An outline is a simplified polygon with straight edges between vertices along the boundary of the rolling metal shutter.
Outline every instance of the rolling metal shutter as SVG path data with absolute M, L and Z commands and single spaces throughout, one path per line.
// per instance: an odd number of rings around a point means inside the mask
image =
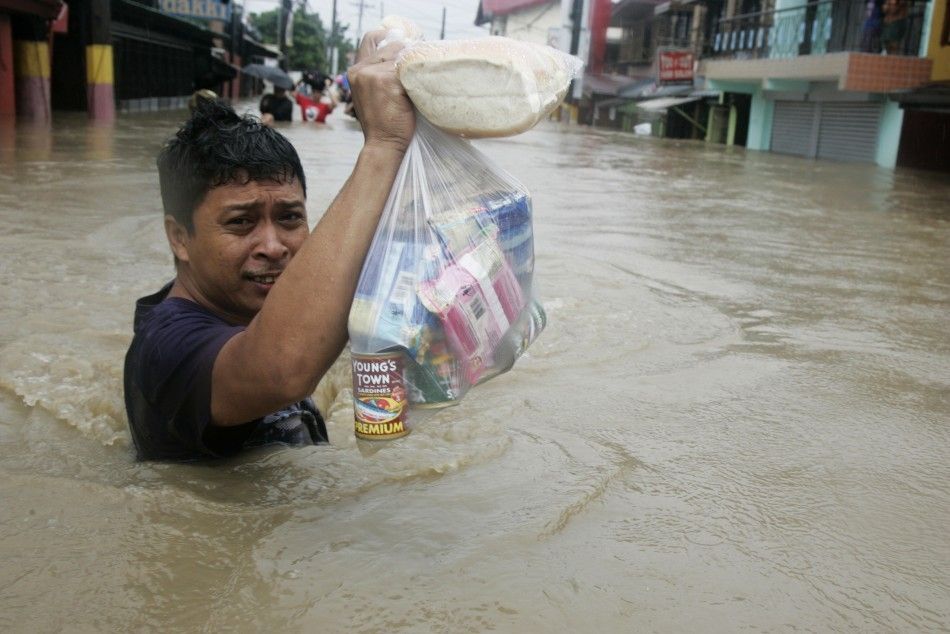
M 845 103 L 827 102 L 821 104 L 817 153 L 817 157 L 844 161 L 865 162 L 874 162 L 876 158 L 877 142 L 882 108 L 880 103 Z
M 771 148 L 773 152 L 811 157 L 815 157 L 814 144 L 814 131 L 816 119 L 816 103 L 810 102 L 776 101 L 774 108 L 771 143 Z

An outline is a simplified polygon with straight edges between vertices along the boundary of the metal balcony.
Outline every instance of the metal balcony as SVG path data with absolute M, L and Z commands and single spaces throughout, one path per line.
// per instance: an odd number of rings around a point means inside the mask
M 720 59 L 784 59 L 808 55 L 821 55 L 840 52 L 882 53 L 881 47 L 864 35 L 866 2 L 859 0 L 822 0 L 787 9 L 749 13 L 717 21 L 705 50 L 705 57 Z M 906 32 L 897 50 L 897 54 L 917 57 L 920 53 L 921 38 L 926 12 L 926 1 L 909 2 Z

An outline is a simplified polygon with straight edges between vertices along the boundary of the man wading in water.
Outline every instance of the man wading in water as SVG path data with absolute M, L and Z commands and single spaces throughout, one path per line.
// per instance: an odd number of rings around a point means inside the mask
M 360 270 L 390 189 L 415 127 L 412 107 L 396 77 L 393 60 L 401 44 L 376 48 L 385 33 L 376 31 L 363 38 L 357 63 L 348 73 L 365 140 L 352 174 L 311 234 L 307 222 L 305 177 L 296 151 L 282 135 L 252 119 L 239 117 L 228 107 L 206 101 L 161 152 L 158 163 L 167 237 L 176 262 L 176 278 L 161 291 L 136 302 L 134 337 L 125 361 L 125 401 L 133 440 L 140 459 L 187 459 L 232 455 L 244 448 L 271 443 L 310 444 L 327 441 L 325 427 L 309 396 L 347 342 L 347 317 Z

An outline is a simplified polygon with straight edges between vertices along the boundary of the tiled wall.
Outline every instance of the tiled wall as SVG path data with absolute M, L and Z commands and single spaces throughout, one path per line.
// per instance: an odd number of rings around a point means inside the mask
M 845 52 L 823 55 L 803 56 L 789 59 L 735 60 L 703 60 L 700 71 L 707 79 L 740 81 L 774 79 L 800 79 L 806 81 L 819 81 L 838 80 L 840 90 L 883 93 L 899 89 L 918 87 L 930 81 L 932 60 L 925 58 Z
M 842 90 L 874 92 L 887 92 L 898 89 L 911 88 L 923 85 L 930 81 L 932 60 L 919 58 L 858 53 L 851 53 L 847 72 L 843 82 Z

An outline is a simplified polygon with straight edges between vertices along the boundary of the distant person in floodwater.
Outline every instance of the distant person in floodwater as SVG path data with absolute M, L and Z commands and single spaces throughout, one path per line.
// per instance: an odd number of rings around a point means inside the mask
M 326 75 L 317 71 L 307 71 L 297 85 L 297 89 L 293 94 L 293 98 L 300 107 L 302 120 L 308 122 L 325 123 L 327 117 L 335 108 L 339 100 L 338 95 L 334 88 L 332 79 Z
M 347 318 L 362 263 L 415 126 L 413 109 L 395 74 L 393 59 L 402 45 L 397 43 L 376 49 L 386 32 L 376 31 L 364 37 L 356 63 L 349 71 L 354 99 L 360 110 L 364 144 L 351 174 L 311 234 L 307 220 L 305 175 L 295 148 L 279 132 L 216 101 L 200 100 L 192 117 L 162 149 L 158 163 L 166 236 L 175 261 L 175 278 L 157 292 L 136 301 L 133 339 L 127 353 L 124 371 L 125 402 L 132 437 L 139 459 L 186 460 L 233 455 L 247 448 L 271 443 L 314 444 L 327 441 L 326 427 L 309 396 L 347 343 Z
M 266 94 L 262 97 L 259 106 L 262 122 L 268 125 L 276 121 L 288 122 L 292 120 L 293 103 L 287 96 L 287 91 L 283 88 L 275 86 L 273 94 Z
M 200 101 L 214 101 L 218 100 L 218 96 L 215 92 L 208 89 L 199 89 L 194 92 L 189 99 L 188 106 L 190 113 L 194 113 Z

